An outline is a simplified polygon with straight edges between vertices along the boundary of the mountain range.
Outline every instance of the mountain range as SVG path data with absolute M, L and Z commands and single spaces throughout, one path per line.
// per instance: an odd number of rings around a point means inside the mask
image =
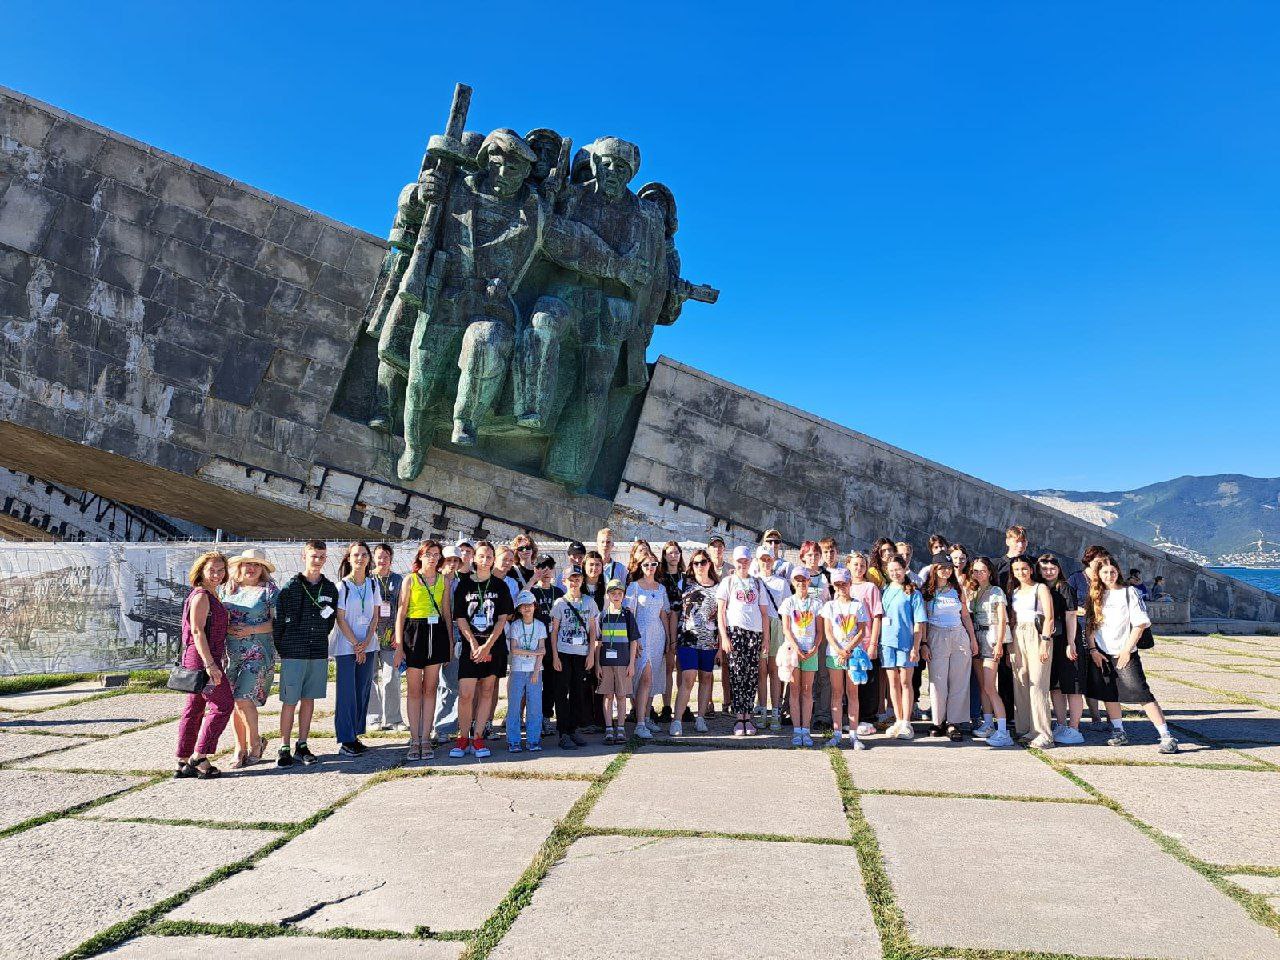
M 1280 478 L 1259 478 L 1230 474 L 1207 476 L 1186 476 L 1127 491 L 1104 492 L 1098 491 L 1026 490 L 1019 493 L 1090 522 L 1175 553 L 1195 562 L 1228 565 L 1276 565 L 1280 558 Z

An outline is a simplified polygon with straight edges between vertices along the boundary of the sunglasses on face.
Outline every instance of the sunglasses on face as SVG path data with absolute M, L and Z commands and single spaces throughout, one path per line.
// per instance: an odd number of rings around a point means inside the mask
M 521 553 L 533 551 L 533 547 L 529 545 L 524 545 L 517 548 L 517 552 Z
M 692 561 L 693 565 L 710 565 L 710 559 L 699 559 Z
M 653 569 L 658 567 L 658 563 L 654 561 L 645 561 L 642 565 L 643 568 L 648 569 Z

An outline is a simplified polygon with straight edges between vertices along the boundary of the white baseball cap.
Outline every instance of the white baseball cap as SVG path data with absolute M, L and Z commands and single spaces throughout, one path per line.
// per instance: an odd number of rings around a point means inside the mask
M 752 553 L 749 547 L 743 546 L 738 546 L 734 548 L 733 555 L 734 562 L 741 560 L 748 560 L 752 559 Z

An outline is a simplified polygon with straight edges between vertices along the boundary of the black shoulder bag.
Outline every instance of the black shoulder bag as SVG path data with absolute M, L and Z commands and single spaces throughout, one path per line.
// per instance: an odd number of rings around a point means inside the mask
M 184 642 L 181 646 L 174 663 L 170 667 L 166 687 L 179 692 L 194 693 L 204 690 L 210 682 L 210 677 L 207 670 L 202 667 L 196 668 L 187 668 L 182 665 L 183 655 L 188 644 Z M 206 634 L 211 613 L 206 615 L 205 628 Z M 186 614 L 185 608 L 183 614 L 185 620 Z

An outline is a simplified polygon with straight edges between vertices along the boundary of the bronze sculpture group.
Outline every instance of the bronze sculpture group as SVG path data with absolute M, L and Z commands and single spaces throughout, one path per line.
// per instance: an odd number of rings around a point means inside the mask
M 378 340 L 376 412 L 370 426 L 405 437 L 397 472 L 402 481 L 415 479 L 438 429 L 455 445 L 475 446 L 482 435 L 498 442 L 544 441 L 543 475 L 577 489 L 588 480 L 605 441 L 648 379 L 645 353 L 656 324 L 674 324 L 686 299 L 714 302 L 719 291 L 682 280 L 674 240 L 677 224 L 675 198 L 665 185 L 649 182 L 633 193 L 630 186 L 640 167 L 639 147 L 617 137 L 601 137 L 575 153 L 569 140 L 546 128 L 535 129 L 523 137 L 503 128 L 484 137 L 464 130 L 471 89 L 458 85 L 445 134 L 431 137 L 418 179 L 401 190 L 386 258 L 368 306 L 367 332 Z

